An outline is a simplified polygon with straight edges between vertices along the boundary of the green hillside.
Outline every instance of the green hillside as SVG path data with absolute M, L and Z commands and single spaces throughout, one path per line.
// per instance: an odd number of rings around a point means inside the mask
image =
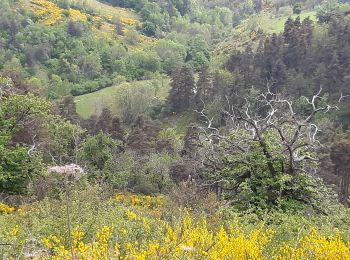
M 282 14 L 278 15 L 268 12 L 263 12 L 251 16 L 247 19 L 243 20 L 240 24 L 233 29 L 231 35 L 226 38 L 215 47 L 213 51 L 213 59 L 215 63 L 221 63 L 226 60 L 228 54 L 238 50 L 242 51 L 248 46 L 253 46 L 251 47 L 256 48 L 259 42 L 259 36 L 257 36 L 257 32 L 263 33 L 267 35 L 276 34 L 283 32 L 285 23 L 290 16 L 294 19 L 298 16 L 303 20 L 308 17 L 313 21 L 316 22 L 316 12 L 307 10 L 300 13 L 300 15 L 296 15 L 291 13 L 288 15 L 284 15 Z
M 0 0 L 0 259 L 71 260 L 237 260 L 350 260 L 350 25 L 350 0 Z

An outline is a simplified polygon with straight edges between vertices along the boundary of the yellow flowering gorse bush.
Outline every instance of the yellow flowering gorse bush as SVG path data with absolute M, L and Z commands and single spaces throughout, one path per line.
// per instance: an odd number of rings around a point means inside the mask
M 83 240 L 85 233 L 78 227 L 73 231 L 71 235 L 72 241 L 72 247 L 63 245 L 63 239 L 56 236 L 51 236 L 43 240 L 43 244 L 50 250 L 54 253 L 49 258 L 54 260 L 67 259 L 109 259 L 109 256 L 115 256 L 115 257 L 119 255 L 117 246 L 113 250 L 109 245 L 109 241 L 112 234 L 113 229 L 106 226 L 103 226 L 100 231 L 98 231 L 95 237 L 93 242 L 88 243 L 84 243 Z
M 93 241 L 87 243 L 83 242 L 84 234 L 78 227 L 72 232 L 73 246 L 72 251 L 61 243 L 62 239 L 52 236 L 44 240 L 44 245 L 53 252 L 50 259 L 70 259 L 73 251 L 73 259 L 135 259 L 139 260 L 154 259 L 211 259 L 215 260 L 228 259 L 275 259 L 279 260 L 286 259 L 350 259 L 350 244 L 342 241 L 339 234 L 327 237 L 320 234 L 313 229 L 307 234 L 299 239 L 296 244 L 285 244 L 276 248 L 273 253 L 269 253 L 268 249 L 273 243 L 274 231 L 261 226 L 248 232 L 244 232 L 238 221 L 232 221 L 225 229 L 222 225 L 217 231 L 213 231 L 208 228 L 206 217 L 197 222 L 187 213 L 183 220 L 173 225 L 168 224 L 164 225 L 162 235 L 156 239 L 149 241 L 112 241 L 114 228 L 103 226 L 96 234 Z
M 114 201 L 122 203 L 126 205 L 139 206 L 139 207 L 150 208 L 156 208 L 162 206 L 164 203 L 164 197 L 162 196 L 147 196 L 130 194 L 117 193 L 113 199 Z
M 287 243 L 280 248 L 275 256 L 275 258 L 279 260 L 316 259 L 331 259 L 333 260 L 350 259 L 350 242 L 344 242 L 341 237 L 339 231 L 336 232 L 334 236 L 327 237 L 318 233 L 315 229 L 311 229 L 309 233 L 303 237 L 294 244 L 290 243 Z
M 87 20 L 87 15 L 76 9 L 74 9 L 70 8 L 69 11 L 69 17 L 74 21 L 82 21 L 86 22 Z
M 65 206 L 58 200 L 29 204 L 29 206 L 22 205 L 19 209 L 23 212 L 14 214 L 0 214 L 0 241 L 15 246 L 6 248 L 6 253 L 0 252 L 0 258 L 22 257 L 23 248 L 27 249 L 29 255 L 34 255 L 36 259 L 51 259 L 56 260 L 75 259 L 88 260 L 127 259 L 235 259 L 274 259 L 278 260 L 291 259 L 350 259 L 350 243 L 346 238 L 346 230 L 342 232 L 335 230 L 333 235 L 325 235 L 314 228 L 304 228 L 287 236 L 282 235 L 277 226 L 268 226 L 263 222 L 255 219 L 257 224 L 249 225 L 240 217 L 229 217 L 221 213 L 214 214 L 209 217 L 200 214 L 195 210 L 182 210 L 167 212 L 168 206 L 164 197 L 158 196 L 148 196 L 118 193 L 108 200 L 99 201 L 100 205 L 96 207 L 96 203 L 87 204 L 81 204 L 72 199 L 71 210 L 75 207 L 75 213 L 71 215 L 70 229 L 65 216 L 56 215 L 65 212 Z M 52 216 L 48 210 L 53 207 L 59 208 Z M 331 229 L 327 229 L 327 234 L 331 234 Z M 159 212 L 157 218 L 153 212 Z M 29 241 L 36 241 L 34 245 Z
M 0 213 L 5 213 L 9 214 L 14 212 L 15 210 L 15 208 L 2 203 L 0 203 Z
M 46 0 L 31 0 L 31 6 L 35 14 L 40 17 L 40 21 L 42 24 L 50 26 L 55 24 L 62 20 L 63 16 L 63 9 L 59 8 L 57 5 L 50 1 Z
M 138 24 L 138 21 L 134 19 L 130 18 L 121 18 L 121 22 L 125 25 L 134 25 Z
M 36 15 L 40 18 L 40 22 L 45 25 L 49 26 L 54 25 L 63 20 L 64 16 L 64 10 L 54 3 L 48 0 L 31 0 L 31 5 L 32 9 Z M 87 16 L 87 15 L 76 9 L 72 8 L 68 9 L 68 17 L 74 21 L 81 21 L 86 22 L 88 17 Z
M 134 18 L 127 9 L 121 8 L 113 7 L 114 15 L 111 15 L 111 12 L 106 13 L 102 12 L 102 9 L 98 11 L 99 15 L 89 15 L 80 10 L 72 8 L 66 9 L 61 8 L 51 0 L 30 0 L 29 8 L 38 16 L 40 23 L 49 26 L 55 25 L 65 20 L 65 18 L 75 21 L 87 22 L 90 17 L 92 22 L 91 30 L 98 36 L 112 40 L 122 36 L 117 36 L 115 21 L 114 23 L 115 17 L 119 17 L 120 21 L 123 26 L 122 31 L 124 35 L 133 27 L 139 24 L 139 21 Z M 139 35 L 138 44 L 141 46 L 130 46 L 130 51 L 134 52 L 137 51 L 142 51 L 145 47 L 153 45 L 157 42 L 157 39 L 143 35 Z

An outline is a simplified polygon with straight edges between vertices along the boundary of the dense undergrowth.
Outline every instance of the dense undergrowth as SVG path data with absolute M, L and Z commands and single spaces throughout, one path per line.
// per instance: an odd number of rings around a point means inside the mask
M 22 204 L 18 207 L 12 207 L 2 204 L 0 208 L 0 236 L 1 246 L 0 255 L 2 259 L 14 258 L 49 259 L 246 259 L 348 259 L 350 255 L 350 212 L 336 207 L 331 208 L 333 214 L 327 215 L 287 214 L 275 211 L 256 214 L 245 212 L 238 213 L 219 204 L 209 212 L 206 208 L 214 198 L 210 194 L 193 208 L 176 207 L 170 197 L 135 195 L 124 193 L 110 195 L 102 187 L 88 185 L 84 188 L 80 185 L 62 193 L 57 198 L 47 198 L 39 202 Z

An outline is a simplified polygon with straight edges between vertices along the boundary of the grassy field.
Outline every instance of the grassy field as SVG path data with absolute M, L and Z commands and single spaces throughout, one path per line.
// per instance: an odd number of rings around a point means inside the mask
M 126 101 L 122 99 L 127 99 L 136 106 L 138 103 L 144 103 L 139 105 L 143 105 L 143 108 L 139 107 L 136 109 L 147 109 L 147 104 L 151 105 L 153 99 L 164 100 L 168 93 L 169 79 L 165 78 L 160 79 L 129 82 L 125 82 L 117 86 L 108 87 L 98 91 L 76 97 L 75 101 L 77 105 L 77 111 L 84 119 L 94 114 L 99 114 L 103 108 L 108 107 L 116 114 L 120 113 L 119 109 L 121 106 L 120 102 Z
M 113 86 L 98 91 L 93 93 L 91 93 L 76 97 L 75 101 L 77 105 L 77 111 L 82 117 L 86 118 L 93 114 L 99 114 L 103 107 L 108 107 L 113 110 L 116 111 L 115 104 L 116 97 L 119 91 L 117 86 Z

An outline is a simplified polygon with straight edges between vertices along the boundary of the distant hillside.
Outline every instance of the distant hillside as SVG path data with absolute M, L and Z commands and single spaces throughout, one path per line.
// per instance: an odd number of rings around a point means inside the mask
M 77 1 L 71 1 L 69 5 L 59 4 L 55 4 L 54 1 L 46 0 L 26 0 L 25 5 L 38 16 L 38 22 L 44 25 L 51 26 L 67 21 L 82 22 L 90 21 L 92 24 L 92 32 L 98 36 L 112 40 L 124 44 L 130 48 L 130 50 L 141 50 L 146 47 L 155 42 L 156 39 L 141 35 L 134 46 L 129 44 L 125 34 L 130 30 L 136 30 L 136 28 L 140 23 L 138 15 L 131 9 L 112 6 L 95 0 Z
M 291 17 L 294 19 L 299 15 L 301 20 L 303 20 L 308 17 L 313 21 L 316 22 L 316 11 L 303 11 L 298 15 L 290 13 L 286 15 L 276 15 L 270 12 L 262 12 L 258 14 L 255 14 L 242 21 L 240 25 L 239 25 L 233 29 L 231 35 L 229 36 L 214 48 L 213 53 L 213 59 L 216 63 L 221 64 L 226 60 L 228 54 L 238 50 L 242 51 L 248 46 L 256 48 L 259 42 L 259 37 L 263 35 L 270 35 L 274 33 L 278 34 L 284 31 L 284 25 L 288 18 Z

